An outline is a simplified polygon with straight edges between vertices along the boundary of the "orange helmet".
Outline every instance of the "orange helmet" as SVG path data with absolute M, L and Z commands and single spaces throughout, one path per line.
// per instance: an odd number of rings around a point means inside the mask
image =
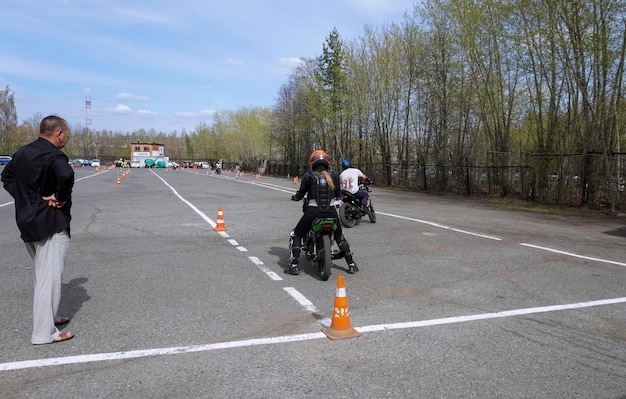
M 313 170 L 316 166 L 321 164 L 325 165 L 328 170 L 330 162 L 330 158 L 329 156 L 325 151 L 321 150 L 317 150 L 311 154 L 309 161 L 311 170 Z

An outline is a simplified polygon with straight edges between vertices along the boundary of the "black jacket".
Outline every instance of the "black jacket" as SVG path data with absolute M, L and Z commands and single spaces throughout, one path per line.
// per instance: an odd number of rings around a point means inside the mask
M 24 242 L 32 242 L 44 240 L 66 228 L 69 234 L 71 215 L 71 195 L 74 182 L 74 172 L 65 154 L 44 138 L 39 139 L 18 149 L 2 172 L 1 177 L 4 187 L 15 200 L 16 222 Z M 66 202 L 62 208 L 50 207 L 42 197 L 55 194 L 57 200 Z
M 309 206 L 315 206 L 321 209 L 328 209 L 332 200 L 335 198 L 340 198 L 341 193 L 339 176 L 331 170 L 328 172 L 334 184 L 334 191 L 330 188 L 325 178 L 319 179 L 318 174 L 320 175 L 325 168 L 320 167 L 314 171 L 308 171 L 304 174 L 299 188 L 294 197 L 295 200 L 300 200 L 306 196 L 310 202 L 309 201 Z M 319 185 L 320 180 L 323 180 L 324 185 Z

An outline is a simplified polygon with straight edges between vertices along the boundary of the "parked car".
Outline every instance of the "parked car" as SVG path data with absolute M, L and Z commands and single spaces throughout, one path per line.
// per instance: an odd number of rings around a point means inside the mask
M 99 159 L 92 159 L 90 162 L 91 166 L 94 167 L 100 167 L 101 165 L 101 163 Z
M 179 164 L 174 161 L 170 161 L 167 165 L 169 167 L 174 169 L 175 170 L 179 168 L 180 166 Z
M 131 159 L 129 168 L 140 168 L 141 166 L 141 164 L 139 160 L 132 160 Z
M 12 157 L 8 156 L 0 156 L 0 165 L 5 165 L 9 163 L 12 159 Z

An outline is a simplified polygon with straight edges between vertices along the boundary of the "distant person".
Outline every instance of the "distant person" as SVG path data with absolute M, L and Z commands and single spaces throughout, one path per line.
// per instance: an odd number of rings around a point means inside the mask
M 221 173 L 223 166 L 223 160 L 221 159 L 219 159 L 216 163 L 215 167 L 216 171 L 217 174 L 221 174 Z
M 348 242 L 344 236 L 337 214 L 336 209 L 332 204 L 333 200 L 340 197 L 339 177 L 330 168 L 330 159 L 327 153 L 322 150 L 317 150 L 311 154 L 309 160 L 310 170 L 304 173 L 299 189 L 291 198 L 294 202 L 306 198 L 306 205 L 303 209 L 304 213 L 291 233 L 289 242 L 290 254 L 290 274 L 299 275 L 299 259 L 302 249 L 302 240 L 310 229 L 315 218 L 330 218 L 335 219 L 337 227 L 334 233 L 334 239 L 343 254 L 348 265 L 348 274 L 354 274 L 360 270 L 355 262 Z
M 16 221 L 27 250 L 35 264 L 33 315 L 33 330 L 31 340 L 32 344 L 45 344 L 64 341 L 70 339 L 74 336 L 70 331 L 58 331 L 57 325 L 65 324 L 70 321 L 69 317 L 55 317 L 60 304 L 62 284 L 61 280 L 70 239 L 71 195 L 74 182 L 74 172 L 67 157 L 61 150 L 70 138 L 70 126 L 64 119 L 57 116 L 47 116 L 40 122 L 40 135 L 37 140 L 18 149 L 13 156 L 12 160 L 1 173 L 1 179 L 5 188 L 15 200 L 15 209 Z
M 341 189 L 349 192 L 357 197 L 361 203 L 361 210 L 366 211 L 367 206 L 368 194 L 365 190 L 360 189 L 360 180 L 363 179 L 364 181 L 368 178 L 361 170 L 352 166 L 348 159 L 344 159 L 342 162 L 342 166 L 343 170 L 340 175 Z

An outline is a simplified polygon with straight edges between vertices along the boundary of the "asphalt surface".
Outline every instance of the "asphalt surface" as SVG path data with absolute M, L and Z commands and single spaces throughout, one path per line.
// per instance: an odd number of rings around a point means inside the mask
M 300 259 L 304 272 L 297 276 L 288 275 L 288 235 L 301 214 L 301 204 L 289 200 L 297 185 L 287 179 L 187 171 L 134 169 L 116 185 L 119 169 L 98 173 L 90 168 L 76 168 L 71 245 L 66 264 L 60 315 L 74 318 L 64 328 L 76 334 L 71 341 L 47 345 L 31 346 L 33 268 L 15 225 L 12 198 L 0 190 L 0 318 L 0 398 L 507 398 L 626 398 L 626 220 L 547 216 L 489 208 L 473 201 L 373 188 L 372 198 L 377 214 L 376 225 L 366 220 L 345 232 L 361 271 L 348 276 L 345 260 L 335 260 L 330 279 L 322 282 L 304 257 Z M 345 276 L 351 325 L 362 334 L 358 339 L 330 340 L 319 329 L 331 322 L 339 275 Z M 226 232 L 214 232 L 220 206 Z

